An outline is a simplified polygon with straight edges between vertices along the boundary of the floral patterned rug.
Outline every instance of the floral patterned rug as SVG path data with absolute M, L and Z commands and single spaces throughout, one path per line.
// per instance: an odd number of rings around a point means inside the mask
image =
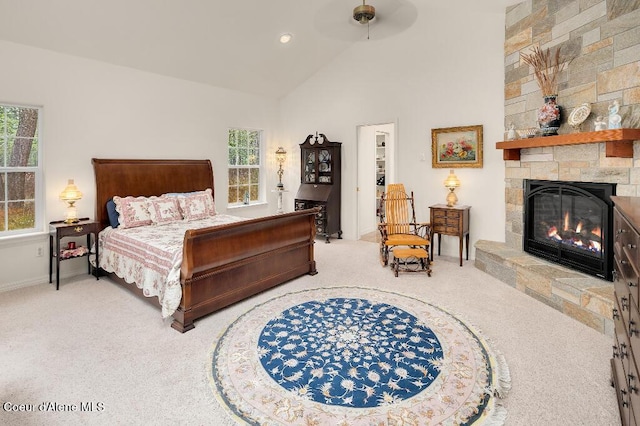
M 418 425 L 503 424 L 507 413 L 497 402 L 510 387 L 508 370 L 502 358 L 493 353 L 477 331 L 444 310 L 419 300 L 392 292 L 356 287 L 338 287 L 300 291 L 275 298 L 253 308 L 231 324 L 213 346 L 208 369 L 211 386 L 218 400 L 238 423 L 266 425 Z

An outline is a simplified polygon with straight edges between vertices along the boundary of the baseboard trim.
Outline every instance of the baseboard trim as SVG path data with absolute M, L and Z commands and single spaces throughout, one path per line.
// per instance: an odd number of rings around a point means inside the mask
M 27 280 L 11 283 L 6 283 L 0 284 L 0 293 L 19 289 L 46 283 L 48 282 L 48 276 L 44 276 L 38 277 Z
M 49 279 L 48 274 L 21 281 L 10 283 L 0 283 L 0 293 L 11 291 L 32 286 L 49 283 Z M 87 275 L 86 262 L 82 267 L 72 268 L 74 267 L 61 269 L 60 280 L 67 279 L 81 275 Z M 55 284 L 55 271 L 54 273 L 53 279 Z

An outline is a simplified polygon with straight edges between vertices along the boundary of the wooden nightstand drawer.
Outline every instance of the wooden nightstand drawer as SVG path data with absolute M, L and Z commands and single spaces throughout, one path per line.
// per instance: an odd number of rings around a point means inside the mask
M 443 234 L 448 235 L 456 235 L 459 233 L 460 229 L 458 226 L 446 226 L 443 231 Z
M 432 225 L 436 231 L 436 232 L 451 233 L 454 235 L 457 235 L 460 228 L 460 222 L 458 219 L 442 218 L 433 218 Z
M 58 229 L 58 237 L 76 236 L 81 236 L 86 234 L 95 232 L 98 224 L 96 223 L 91 223 L 87 224 L 70 224 L 69 226 Z
M 442 226 L 443 228 L 446 224 L 447 223 L 446 218 L 442 217 L 434 217 L 431 221 L 432 226 L 436 227 L 438 226 Z
M 435 217 L 450 218 L 459 219 L 461 216 L 461 211 L 456 209 L 444 208 L 440 208 L 433 211 L 433 216 Z
M 459 220 L 461 216 L 461 212 L 456 210 L 447 210 L 445 211 L 447 219 L 452 220 Z
M 460 222 L 459 218 L 447 218 L 445 223 L 447 227 L 453 227 L 457 230 L 460 226 Z

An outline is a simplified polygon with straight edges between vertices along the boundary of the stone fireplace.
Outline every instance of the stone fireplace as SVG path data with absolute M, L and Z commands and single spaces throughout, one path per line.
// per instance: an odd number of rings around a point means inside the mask
M 632 147 L 619 156 L 607 156 L 607 152 L 611 152 L 611 142 L 598 142 L 594 140 L 576 141 L 572 138 L 588 137 L 595 132 L 577 134 L 573 133 L 537 139 L 546 146 L 526 148 L 504 154 L 511 159 L 505 160 L 505 213 L 506 217 L 505 242 L 481 241 L 476 242 L 476 267 L 557 310 L 605 334 L 613 336 L 614 330 L 612 317 L 613 299 L 613 283 L 606 280 L 607 276 L 600 278 L 593 274 L 588 275 L 583 272 L 525 252 L 525 238 L 529 240 L 529 234 L 525 235 L 525 216 L 528 182 L 550 181 L 561 187 L 577 184 L 582 192 L 591 185 L 601 188 L 611 187 L 601 194 L 605 198 L 611 195 L 636 196 L 640 187 L 640 168 L 635 166 L 640 159 L 640 144 L 629 140 L 627 136 L 619 137 Z M 589 207 L 581 206 L 575 215 L 579 217 L 584 216 Z M 560 206 L 560 226 L 564 231 L 564 214 Z M 640 131 L 633 130 L 631 138 L 637 138 Z M 569 225 L 567 231 L 575 230 L 576 225 Z M 603 271 L 611 270 L 611 266 L 603 265 Z M 570 140 L 572 144 L 562 145 L 565 140 Z M 612 253 L 605 245 L 605 253 Z M 561 145 L 552 145 L 557 140 Z
M 562 182 L 589 182 L 615 184 L 617 196 L 640 196 L 640 142 L 636 132 L 621 145 L 625 155 L 607 155 L 621 148 L 617 142 L 600 142 L 606 139 L 583 141 L 585 132 L 592 132 L 594 118 L 607 115 L 609 103 L 618 99 L 624 128 L 640 129 L 640 45 L 638 36 L 640 29 L 640 0 L 597 0 L 585 2 L 569 2 L 554 0 L 524 1 L 507 8 L 505 23 L 505 129 L 512 123 L 517 130 L 536 126 L 537 110 L 542 104 L 541 92 L 529 67 L 521 61 L 521 53 L 529 53 L 534 46 L 553 49 L 561 47 L 563 57 L 571 62 L 559 76 L 558 101 L 563 108 L 564 118 L 559 133 L 566 138 L 562 144 L 533 147 L 524 145 L 505 156 L 505 242 L 481 241 L 476 242 L 476 267 L 563 313 L 603 333 L 613 336 L 614 330 L 612 318 L 613 286 L 611 282 L 545 260 L 524 251 L 525 227 L 525 180 L 546 180 Z M 566 124 L 566 118 L 573 108 L 583 103 L 591 104 L 591 115 L 578 130 Z
M 580 271 L 525 252 L 525 219 L 527 182 L 551 181 L 560 186 L 570 184 L 615 188 L 615 195 L 636 196 L 640 187 L 640 164 L 640 144 L 629 140 L 626 136 L 620 138 L 632 147 L 619 157 L 607 156 L 611 142 L 575 141 L 570 139 L 591 134 L 583 132 L 575 137 L 574 133 L 537 139 L 547 146 L 519 149 L 515 152 L 505 153 L 505 168 L 505 213 L 506 217 L 505 242 L 477 241 L 475 266 L 500 280 L 559 311 L 605 334 L 613 336 L 614 329 L 612 317 L 613 299 L 613 283 L 593 274 L 588 275 Z M 550 143 L 557 140 L 561 143 L 567 139 L 572 140 L 570 145 L 554 145 Z M 585 216 L 584 208 L 580 207 L 577 216 Z M 640 131 L 633 130 L 632 137 L 637 138 Z M 604 199 L 614 193 L 605 192 Z M 564 229 L 564 216 L 560 225 Z M 605 253 L 612 251 L 605 246 Z M 605 265 L 603 270 L 612 269 Z

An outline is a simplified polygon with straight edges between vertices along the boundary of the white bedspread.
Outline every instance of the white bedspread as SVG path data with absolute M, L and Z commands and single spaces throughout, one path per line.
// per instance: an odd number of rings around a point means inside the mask
M 240 221 L 247 219 L 223 214 L 216 214 L 215 216 L 205 219 L 187 222 L 183 221 L 160 225 L 152 225 L 123 229 L 107 227 L 100 233 L 99 240 L 100 267 L 108 272 L 112 272 L 129 283 L 135 283 L 147 297 L 158 297 L 161 305 L 163 319 L 171 316 L 179 306 L 182 294 L 180 279 L 180 271 L 182 259 L 182 249 L 183 241 L 186 230 L 221 225 Z

